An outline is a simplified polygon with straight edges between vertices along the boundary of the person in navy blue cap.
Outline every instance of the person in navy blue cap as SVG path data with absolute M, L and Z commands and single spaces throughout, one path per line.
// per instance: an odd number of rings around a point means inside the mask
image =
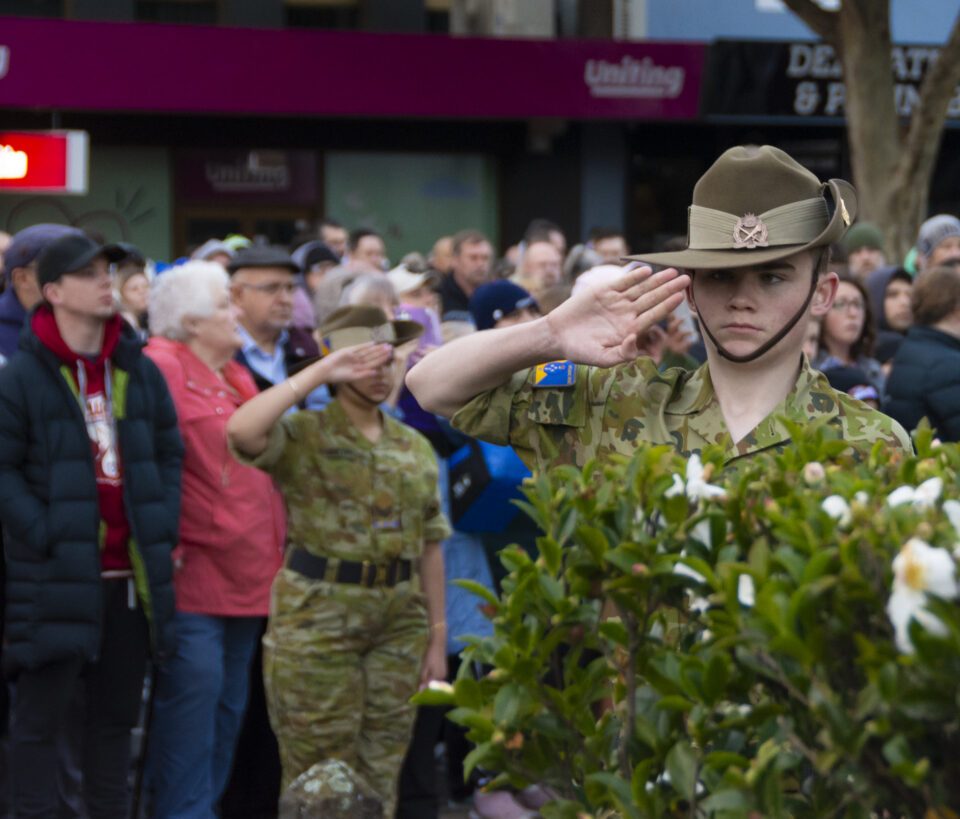
M 19 337 L 28 312 L 42 300 L 41 290 L 36 273 L 36 261 L 41 251 L 58 239 L 67 235 L 81 235 L 82 231 L 76 228 L 58 224 L 42 223 L 25 228 L 14 235 L 10 244 L 3 255 L 4 260 L 3 273 L 6 288 L 0 298 L 0 355 L 8 360 L 17 349 Z
M 539 317 L 540 311 L 536 300 L 523 288 L 507 280 L 498 280 L 480 286 L 470 299 L 469 310 L 478 330 L 506 327 Z

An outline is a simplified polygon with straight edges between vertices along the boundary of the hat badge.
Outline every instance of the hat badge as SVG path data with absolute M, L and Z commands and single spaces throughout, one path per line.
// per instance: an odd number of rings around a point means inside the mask
M 768 230 L 766 225 L 759 217 L 751 213 L 747 213 L 736 220 L 733 231 L 734 248 L 739 249 L 749 249 L 768 246 Z

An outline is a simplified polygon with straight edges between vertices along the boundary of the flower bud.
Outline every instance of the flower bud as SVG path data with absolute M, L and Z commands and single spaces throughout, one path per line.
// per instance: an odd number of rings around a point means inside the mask
M 804 466 L 803 473 L 804 481 L 809 485 L 813 485 L 822 482 L 826 477 L 826 471 L 821 463 L 817 462 L 809 462 Z

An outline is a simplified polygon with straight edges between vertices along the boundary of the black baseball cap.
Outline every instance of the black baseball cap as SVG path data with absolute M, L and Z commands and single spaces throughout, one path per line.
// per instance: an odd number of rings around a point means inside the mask
M 38 258 L 37 278 L 41 289 L 48 283 L 56 282 L 64 275 L 80 270 L 96 258 L 103 257 L 112 262 L 121 261 L 127 254 L 123 248 L 115 244 L 100 245 L 84 233 L 65 236 L 48 245 L 41 253 Z

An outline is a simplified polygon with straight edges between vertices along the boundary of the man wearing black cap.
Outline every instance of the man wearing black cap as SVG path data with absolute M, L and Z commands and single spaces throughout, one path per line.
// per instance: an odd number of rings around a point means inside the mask
M 148 653 L 162 656 L 169 648 L 173 601 L 171 552 L 176 542 L 182 450 L 175 412 L 164 379 L 115 311 L 108 263 L 124 256 L 117 246 L 101 246 L 83 234 L 69 234 L 50 244 L 37 259 L 37 282 L 44 300 L 31 314 L 17 355 L 0 374 L 0 519 L 3 523 L 6 563 L 6 628 L 3 663 L 16 688 L 11 727 L 11 776 L 14 816 L 56 816 L 57 737 L 81 679 L 84 683 L 83 755 L 84 797 L 91 818 L 127 815 L 130 732 L 136 722 Z

